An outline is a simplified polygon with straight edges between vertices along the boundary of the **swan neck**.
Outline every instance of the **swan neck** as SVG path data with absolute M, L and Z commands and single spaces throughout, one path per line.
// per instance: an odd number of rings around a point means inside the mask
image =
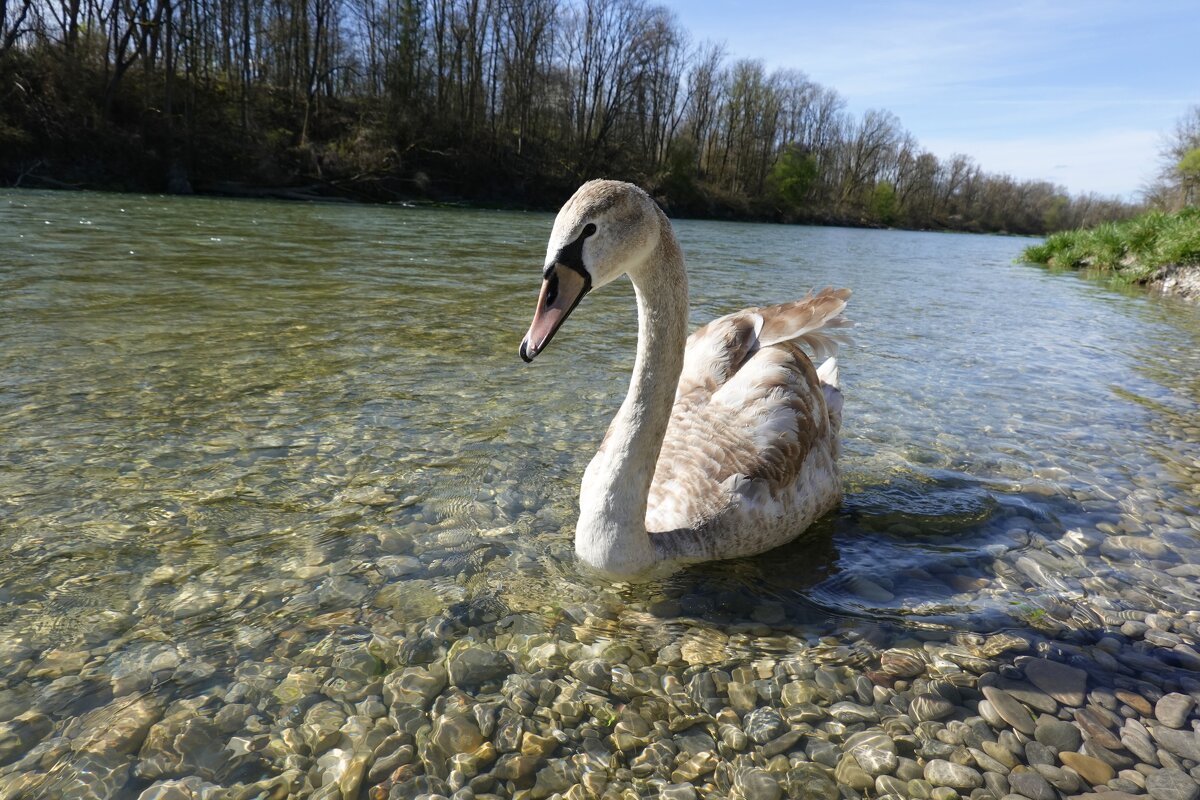
M 652 567 L 656 558 L 645 524 L 649 491 L 668 424 L 683 363 L 688 323 L 687 281 L 681 253 L 665 216 L 661 216 L 662 236 L 644 265 L 629 270 L 638 305 L 638 346 L 628 393 L 585 477 L 581 501 L 581 515 L 575 545 L 583 560 L 609 573 L 629 575 Z

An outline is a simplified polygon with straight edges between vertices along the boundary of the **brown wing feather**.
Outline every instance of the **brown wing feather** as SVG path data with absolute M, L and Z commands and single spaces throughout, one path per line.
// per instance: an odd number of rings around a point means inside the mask
M 650 490 L 648 529 L 698 528 L 722 513 L 730 504 L 732 491 L 748 487 L 775 495 L 793 486 L 810 452 L 823 443 L 836 449 L 836 430 L 832 428 L 821 384 L 811 360 L 797 343 L 803 341 L 818 352 L 836 347 L 837 340 L 823 329 L 845 325 L 839 316 L 850 291 L 829 289 L 795 302 L 737 312 L 709 323 L 690 336 L 675 404 Z

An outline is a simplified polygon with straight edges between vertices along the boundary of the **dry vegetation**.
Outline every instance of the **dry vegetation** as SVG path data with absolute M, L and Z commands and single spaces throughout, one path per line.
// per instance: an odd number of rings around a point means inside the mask
M 113 0 L 0 1 L 0 179 L 10 184 L 214 192 L 258 191 L 270 187 L 371 200 L 422 198 L 540 207 L 554 206 L 584 177 L 619 177 L 645 184 L 674 214 L 1033 233 L 1090 225 L 1127 216 L 1133 209 L 1113 199 L 1071 196 L 1054 184 L 987 173 L 965 154 L 941 159 L 925 151 L 894 115 L 882 109 L 851 116 L 841 95 L 795 71 L 768 71 L 760 61 L 731 57 L 709 42 L 693 44 L 668 10 L 635 0 Z

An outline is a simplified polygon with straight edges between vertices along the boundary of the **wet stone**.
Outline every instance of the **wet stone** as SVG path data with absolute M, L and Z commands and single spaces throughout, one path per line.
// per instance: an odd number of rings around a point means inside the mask
M 87 713 L 78 718 L 69 726 L 68 731 L 72 736 L 73 750 L 92 753 L 96 755 L 125 754 L 136 752 L 141 746 L 149 730 L 159 719 L 162 713 L 162 702 L 153 696 L 143 696 L 132 702 L 125 700 L 115 700 L 112 704 Z
M 1057 794 L 1055 790 L 1043 776 L 1036 771 L 1028 768 L 1017 767 L 1008 774 L 1008 780 L 1012 792 L 1033 800 L 1056 800 Z
M 1008 768 L 1012 768 L 1018 763 L 1014 753 L 1008 748 L 997 742 L 985 741 L 980 744 L 983 752 Z
M 829 710 L 829 715 L 839 722 L 848 725 L 863 722 L 871 723 L 879 721 L 879 714 L 872 708 L 864 706 L 848 701 L 844 701 L 833 704 Z
M 919 800 L 928 800 L 932 795 L 934 787 L 929 781 L 921 779 L 911 779 L 907 786 L 909 797 Z
M 922 722 L 932 720 L 941 720 L 953 713 L 955 707 L 953 703 L 938 695 L 930 693 L 924 693 L 916 696 L 912 701 L 909 708 L 909 713 L 916 722 Z
M 1055 752 L 1039 742 L 1035 740 L 1026 743 L 1025 748 L 1025 760 L 1031 765 L 1039 765 L 1037 764 L 1051 765 L 1055 763 Z
M 1154 716 L 1165 725 L 1171 728 L 1182 728 L 1195 706 L 1196 702 L 1192 696 L 1179 693 L 1169 693 L 1159 699 L 1154 708 Z
M 782 690 L 781 699 L 783 704 L 788 707 L 799 705 L 809 705 L 816 695 L 816 689 L 811 683 L 801 682 L 792 682 L 785 685 Z
M 973 760 L 977 767 L 978 767 L 986 773 L 1008 774 L 1010 768 L 1003 763 L 993 758 L 983 751 L 973 748 L 968 748 Z
M 1200 762 L 1200 740 L 1195 732 L 1187 730 L 1178 730 L 1161 726 L 1156 726 L 1150 729 L 1151 736 L 1165 749 L 1175 756 Z
M 1031 735 L 1035 733 L 1035 724 L 1028 710 L 1008 692 L 991 686 L 983 687 L 983 694 L 999 716 L 1010 725 L 1023 733 Z
M 908 679 L 924 674 L 926 667 L 925 661 L 917 651 L 901 648 L 893 648 L 883 652 L 880 657 L 881 671 L 896 678 Z
M 776 777 L 762 768 L 752 768 L 735 772 L 734 785 L 743 798 L 757 800 L 778 800 L 782 795 L 782 790 Z
M 435 720 L 430 737 L 430 744 L 447 757 L 460 753 L 465 753 L 475 750 L 485 741 L 474 720 L 460 713 L 450 712 L 440 716 Z
M 802 798 L 816 800 L 837 800 L 839 793 L 836 785 L 818 765 L 809 763 L 800 765 L 788 771 L 787 776 L 788 795 L 792 798 Z
M 1034 734 L 1036 740 L 1056 752 L 1076 750 L 1082 742 L 1082 735 L 1077 727 L 1066 721 L 1051 719 L 1047 719 L 1037 722 Z
M 983 779 L 980 773 L 976 770 L 966 766 L 941 759 L 934 759 L 927 764 L 924 771 L 924 779 L 934 786 L 948 787 L 961 790 L 970 790 L 981 787 L 983 783 Z
M 795 730 L 791 730 L 763 745 L 761 752 L 764 757 L 769 758 L 792 749 L 803 739 L 805 733 Z
M 891 775 L 881 775 L 876 779 L 875 786 L 875 792 L 877 796 L 892 795 L 898 797 L 903 797 L 907 796 L 907 782 Z
M 873 777 L 892 773 L 896 768 L 899 761 L 895 742 L 883 733 L 867 731 L 850 737 L 844 745 L 845 751 L 852 756 L 865 773 Z
M 1107 749 L 1112 750 L 1121 749 L 1120 739 L 1110 730 L 1101 715 L 1091 709 L 1080 709 L 1074 713 L 1075 720 L 1089 740 Z
M 1053 714 L 1058 709 L 1059 703 L 1043 691 L 1026 682 L 1007 679 L 1003 679 L 997 683 L 997 687 L 1005 690 L 1019 701 L 1037 711 Z
M 977 706 L 978 715 L 993 729 L 1000 730 L 1008 727 L 1008 723 L 1001 717 L 991 702 L 984 699 L 979 702 Z
M 1115 770 L 1108 764 L 1098 759 L 1084 754 L 1072 752 L 1064 752 L 1059 755 L 1063 765 L 1074 769 L 1086 781 L 1093 786 L 1105 785 L 1116 775 Z
M 1024 666 L 1026 678 L 1037 687 L 1059 702 L 1069 706 L 1082 706 L 1087 680 L 1087 672 L 1059 662 L 1046 659 L 1029 659 Z
M 783 719 L 778 712 L 771 708 L 759 708 L 748 714 L 744 721 L 744 730 L 748 737 L 756 743 L 763 744 L 776 738 L 788 730 L 788 725 Z
M 1066 769 L 1050 765 L 1036 765 L 1035 769 L 1040 774 L 1055 788 L 1067 794 L 1076 794 L 1082 787 L 1081 779 L 1073 772 Z
M 300 730 L 313 756 L 318 756 L 334 745 L 341 737 L 340 727 L 345 723 L 346 715 L 337 704 L 330 702 L 321 702 L 313 706 L 306 712 L 304 722 Z
M 1132 766 L 1135 762 L 1130 758 L 1121 753 L 1106 748 L 1098 744 L 1093 740 L 1085 740 L 1079 751 L 1089 756 L 1090 755 L 1103 761 L 1117 770 Z
M 530 797 L 534 800 L 541 800 L 566 791 L 577 784 L 579 776 L 577 770 L 567 761 L 563 759 L 554 759 L 537 771 L 534 785 L 530 791 Z
M 1140 715 L 1144 717 L 1150 716 L 1153 712 L 1153 707 L 1145 698 L 1133 692 L 1118 689 L 1115 693 L 1116 699 L 1132 708 Z
M 431 671 L 423 667 L 408 667 L 393 672 L 386 676 L 383 683 L 384 700 L 389 705 L 407 705 L 427 709 L 432 704 L 433 700 L 447 686 L 447 675 L 439 669 Z
M 727 689 L 731 707 L 740 714 L 747 714 L 757 706 L 758 700 L 758 694 L 755 686 L 737 682 L 730 682 Z
M 500 757 L 492 771 L 493 775 L 498 779 L 519 782 L 524 782 L 533 776 L 538 762 L 536 758 L 515 753 L 509 753 Z
M 839 785 L 848 786 L 858 791 L 869 789 L 875 785 L 875 778 L 863 769 L 855 758 L 851 754 L 847 753 L 838 761 L 834 775 Z
M 1135 756 L 1143 763 L 1155 766 L 1159 765 L 1156 747 L 1147 734 L 1127 723 L 1120 731 L 1120 739 L 1123 747 Z
M 1154 800 L 1196 800 L 1200 795 L 1200 787 L 1192 777 L 1181 770 L 1165 768 L 1152 773 L 1146 777 L 1146 790 Z
M 501 680 L 513 671 L 513 666 L 508 657 L 489 646 L 477 645 L 452 649 L 448 663 L 448 679 L 451 684 L 461 687 L 477 687 L 486 683 Z
M 138 796 L 137 800 L 197 800 L 217 794 L 222 790 L 219 785 L 204 781 L 194 775 L 186 778 L 159 781 L 148 787 Z
M 986 772 L 983 774 L 984 780 L 984 788 L 995 798 L 1002 798 L 1009 794 L 1010 789 L 1007 777 L 1001 774 L 992 772 Z
M 695 788 L 689 783 L 678 783 L 665 786 L 659 790 L 659 797 L 663 800 L 697 800 L 698 796 Z
M 810 739 L 805 746 L 805 751 L 811 761 L 831 767 L 835 767 L 839 762 L 841 755 L 840 748 L 830 742 L 817 739 Z
M 140 760 L 134 771 L 141 779 L 154 780 L 159 778 L 195 775 L 212 781 L 224 768 L 232 754 L 225 746 L 225 737 L 212 722 L 201 717 L 175 715 L 162 720 L 151 727 L 139 752 Z

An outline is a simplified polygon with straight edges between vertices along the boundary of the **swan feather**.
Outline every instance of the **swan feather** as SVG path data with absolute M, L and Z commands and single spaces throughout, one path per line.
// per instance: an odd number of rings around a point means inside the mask
M 851 291 L 828 289 L 796 301 L 763 308 L 750 308 L 716 319 L 689 336 L 676 398 L 650 489 L 646 526 L 661 556 L 719 558 L 762 552 L 790 538 L 840 501 L 840 481 L 836 467 L 841 410 L 835 354 L 845 337 L 836 332 L 852 324 L 840 316 Z M 819 374 L 801 343 L 826 360 Z

